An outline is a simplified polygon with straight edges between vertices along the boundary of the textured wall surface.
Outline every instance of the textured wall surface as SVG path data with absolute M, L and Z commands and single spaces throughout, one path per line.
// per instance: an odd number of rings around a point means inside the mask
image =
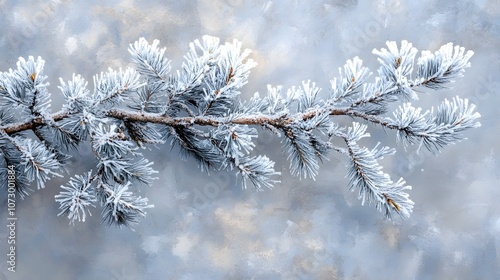
M 413 188 L 410 194 L 416 205 L 411 219 L 389 223 L 371 206 L 361 206 L 355 194 L 347 190 L 345 159 L 335 154 L 322 165 L 317 181 L 299 180 L 288 173 L 286 155 L 279 153 L 280 141 L 262 133 L 256 152 L 268 154 L 282 171 L 282 182 L 271 191 L 242 190 L 234 175 L 228 172 L 201 173 L 193 160 L 181 161 L 176 151 L 163 144 L 144 153 L 155 162 L 160 179 L 141 191 L 155 206 L 133 231 L 101 226 L 99 209 L 94 209 L 93 215 L 87 222 L 69 226 L 66 217 L 56 217 L 58 211 L 54 196 L 70 176 L 50 181 L 47 188 L 38 191 L 17 205 L 17 273 L 6 271 L 6 205 L 3 197 L 0 203 L 0 279 L 368 279 L 500 279 L 500 193 L 499 180 L 500 127 L 498 106 L 500 99 L 500 4 L 495 0 L 425 0 L 421 1 L 317 0 L 290 0 L 284 1 L 232 0 L 148 1 L 0 0 L 0 71 L 13 67 L 19 56 L 42 56 L 46 61 L 45 73 L 49 76 L 56 111 L 61 105 L 57 87 L 59 76 L 68 81 L 75 71 L 87 78 L 110 67 L 125 67 L 129 65 L 128 44 L 142 36 L 150 40 L 159 39 L 173 61 L 174 69 L 179 66 L 190 42 L 206 34 L 220 37 L 223 41 L 242 40 L 243 46 L 253 50 L 252 58 L 258 62 L 242 92 L 245 99 L 257 91 L 264 92 L 267 84 L 288 86 L 299 85 L 302 80 L 313 79 L 327 92 L 330 80 L 347 59 L 358 56 L 375 72 L 377 65 L 371 49 L 383 47 L 387 40 L 409 40 L 420 50 L 435 50 L 447 42 L 453 42 L 475 51 L 471 66 L 451 91 L 423 91 L 417 105 L 427 108 L 457 94 L 474 102 L 482 116 L 482 127 L 467 132 L 468 140 L 449 147 L 437 156 L 398 147 L 397 155 L 384 161 L 385 169 L 396 179 L 402 175 Z M 82 145 L 69 169 L 72 174 L 96 167 L 87 145 Z M 395 134 L 372 126 L 372 142 L 383 141 L 395 147 Z

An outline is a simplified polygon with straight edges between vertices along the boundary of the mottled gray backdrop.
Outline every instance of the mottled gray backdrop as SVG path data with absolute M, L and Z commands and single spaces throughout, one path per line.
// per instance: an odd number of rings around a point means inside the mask
M 345 159 L 335 154 L 322 165 L 317 181 L 299 180 L 290 176 L 285 155 L 280 154 L 280 141 L 263 132 L 258 141 L 257 153 L 271 156 L 282 173 L 282 182 L 271 191 L 256 193 L 251 189 L 243 190 L 231 172 L 200 173 L 193 160 L 180 161 L 177 150 L 163 144 L 145 153 L 154 163 L 161 179 L 141 191 L 155 206 L 133 231 L 101 226 L 99 208 L 87 222 L 69 227 L 66 217 L 56 217 L 58 211 L 54 196 L 70 176 L 50 181 L 47 188 L 38 191 L 17 205 L 17 273 L 7 272 L 7 229 L 6 204 L 2 197 L 0 216 L 0 279 L 342 279 L 500 279 L 500 238 L 499 133 L 500 126 L 498 109 L 500 81 L 500 3 L 495 0 L 425 0 L 421 1 L 369 0 L 308 0 L 268 1 L 234 0 L 148 1 L 0 0 L 0 72 L 14 67 L 19 56 L 42 56 L 46 61 L 45 73 L 49 75 L 55 111 L 61 107 L 61 97 L 57 88 L 59 76 L 68 81 L 75 71 L 90 80 L 95 73 L 129 65 L 128 44 L 143 36 L 150 40 L 159 39 L 177 69 L 191 41 L 207 34 L 220 37 L 223 41 L 242 40 L 243 46 L 253 50 L 252 57 L 258 64 L 243 91 L 243 98 L 249 98 L 255 91 L 265 92 L 267 84 L 282 85 L 286 88 L 308 79 L 315 81 L 327 92 L 330 80 L 347 59 L 358 56 L 375 71 L 378 65 L 371 49 L 383 47 L 387 40 L 409 40 L 419 49 L 437 50 L 442 44 L 453 42 L 475 51 L 471 67 L 450 91 L 422 92 L 418 105 L 427 108 L 455 95 L 466 97 L 476 104 L 482 116 L 482 127 L 467 132 L 468 140 L 449 147 L 437 156 L 398 147 L 398 155 L 384 161 L 385 169 L 396 179 L 402 176 L 414 187 L 410 194 L 416 204 L 412 218 L 390 224 L 371 206 L 361 206 L 355 194 L 347 190 Z M 73 164 L 69 169 L 72 175 L 96 167 L 86 143 L 75 156 Z M 371 146 L 379 140 L 396 146 L 395 134 L 373 126 L 370 131 L 374 137 L 363 143 Z

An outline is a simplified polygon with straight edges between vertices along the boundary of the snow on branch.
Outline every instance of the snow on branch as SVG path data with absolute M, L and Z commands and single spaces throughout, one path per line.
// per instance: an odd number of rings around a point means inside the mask
M 2 92 L 3 99 L 2 101 L 11 103 L 15 105 L 27 107 L 32 106 L 32 101 L 37 89 L 44 88 L 49 84 L 44 82 L 47 77 L 43 75 L 43 69 L 45 62 L 41 57 L 38 57 L 36 61 L 31 55 L 27 60 L 21 57 L 17 63 L 17 69 L 13 70 L 11 69 L 7 72 L 2 73 L 0 81 L 0 89 Z
M 387 48 L 373 49 L 380 65 L 374 76 L 358 57 L 348 60 L 330 84 L 330 94 L 322 98 L 320 85 L 308 80 L 288 89 L 268 84 L 266 94 L 255 93 L 249 100 L 240 98 L 242 90 L 256 64 L 250 57 L 251 51 L 243 48 L 239 40 L 223 43 L 216 37 L 205 36 L 191 43 L 180 69 L 171 72 L 171 62 L 157 39 L 150 43 L 143 38 L 129 45 L 128 49 L 136 68 L 109 70 L 93 77 L 93 89 L 89 89 L 87 81 L 77 74 L 69 81 L 60 80 L 59 88 L 65 101 L 60 111 L 51 113 L 47 79 L 43 74 L 44 61 L 40 58 L 19 59 L 16 69 L 0 73 L 0 174 L 5 174 L 7 166 L 13 165 L 19 175 L 16 179 L 18 194 L 25 197 L 32 183 L 42 188 L 51 177 L 59 176 L 70 157 L 62 152 L 78 147 L 81 142 L 88 141 L 97 160 L 97 171 L 73 176 L 56 197 L 60 205 L 60 215 L 66 215 L 72 224 L 76 221 L 84 221 L 97 201 L 101 203 L 103 222 L 121 226 L 134 224 L 150 206 L 147 199 L 134 194 L 141 185 L 151 185 L 156 173 L 153 164 L 138 151 L 148 146 L 165 143 L 178 147 L 182 156 L 194 159 L 203 171 L 227 169 L 239 175 L 243 189 L 251 184 L 258 190 L 270 189 L 279 182 L 280 172 L 275 171 L 275 163 L 265 155 L 256 155 L 255 149 L 261 128 L 280 138 L 285 156 L 289 161 L 290 175 L 305 179 L 318 177 L 321 163 L 334 151 L 348 157 L 347 176 L 350 189 L 357 191 L 362 204 L 372 204 L 389 219 L 409 216 L 414 209 L 408 193 L 411 188 L 402 178 L 394 182 L 379 163 L 380 159 L 395 154 L 395 149 L 378 144 L 370 149 L 359 144 L 370 136 L 369 125 L 395 130 L 402 145 L 417 144 L 435 153 L 445 146 L 464 139 L 463 131 L 480 126 L 480 115 L 468 100 L 457 96 L 425 112 L 408 102 L 419 98 L 418 89 L 442 89 L 462 75 L 473 52 L 449 43 L 433 53 L 424 50 L 417 59 L 418 50 L 408 41 L 386 43 Z M 350 125 L 336 120 L 341 115 L 356 119 Z M 396 110 L 389 112 L 392 103 L 401 104 Z
M 396 87 L 395 91 L 392 95 L 396 94 L 399 98 L 409 100 L 414 99 L 418 99 L 418 95 L 412 89 L 411 78 L 414 67 L 414 60 L 418 50 L 412 46 L 412 44 L 406 41 L 402 41 L 399 50 L 395 41 L 391 41 L 386 43 L 388 50 L 384 48 L 380 50 L 375 49 L 372 51 L 375 55 L 379 56 L 378 60 L 381 65 L 378 71 L 380 77 L 393 83 Z
M 88 82 L 79 75 L 73 74 L 72 80 L 66 83 L 60 78 L 61 87 L 60 85 L 59 87 L 66 101 L 66 102 L 63 106 L 64 111 L 73 112 L 75 111 L 80 112 L 85 108 L 88 107 L 91 101 L 89 97 L 89 91 L 87 88 Z
M 32 190 L 29 185 L 30 183 L 28 179 L 24 173 L 24 167 L 22 164 L 22 160 L 20 152 L 16 148 L 12 146 L 12 143 L 4 138 L 0 138 L 0 175 L 5 177 L 8 176 L 8 166 L 14 166 L 13 170 L 16 175 L 14 179 L 15 185 L 16 195 L 23 199 L 29 195 Z M 2 180 L 0 184 L 0 188 L 8 188 L 8 180 Z
M 14 160 L 18 166 L 21 166 L 22 173 L 28 182 L 36 182 L 38 189 L 44 188 L 46 181 L 55 176 L 62 177 L 62 176 L 59 172 L 63 167 L 57 159 L 57 154 L 50 151 L 43 143 L 37 142 L 31 139 L 20 136 L 11 137 L 4 132 L 0 134 L 0 136 L 2 145 L 3 155 L 7 156 L 7 160 Z M 18 158 L 13 159 L 12 155 L 14 155 Z M 19 186 L 20 190 L 24 188 L 23 186 Z
M 256 190 L 261 191 L 265 188 L 272 189 L 275 184 L 281 182 L 273 178 L 282 174 L 274 170 L 274 165 L 275 163 L 265 156 L 256 156 L 258 157 L 247 158 L 243 158 L 237 166 L 239 170 L 238 172 L 241 176 L 243 180 L 243 186 L 246 190 L 247 186 L 247 179 L 255 186 Z
M 384 173 L 377 160 L 382 159 L 384 156 L 393 155 L 396 151 L 388 147 L 379 148 L 379 143 L 371 150 L 365 147 L 359 147 L 357 141 L 365 137 L 370 137 L 366 130 L 366 125 L 362 125 L 358 123 L 353 123 L 353 126 L 349 128 L 343 137 L 347 145 L 350 158 L 349 170 L 347 176 L 352 190 L 358 189 L 358 198 L 364 203 L 375 203 L 376 207 L 379 211 L 383 210 L 387 218 L 391 219 L 395 213 L 403 217 L 409 217 L 413 207 L 413 202 L 409 199 L 409 195 L 404 191 L 411 190 L 411 187 L 405 185 L 405 181 L 401 178 L 398 182 L 394 183 L 388 174 Z
M 436 89 L 446 88 L 448 83 L 452 82 L 457 78 L 461 77 L 466 68 L 470 66 L 469 60 L 475 52 L 469 50 L 466 52 L 464 47 L 456 46 L 449 42 L 433 54 L 429 51 L 422 51 L 421 57 L 418 60 L 417 78 L 414 84 L 422 85 L 429 88 Z
M 170 62 L 165 56 L 166 48 L 160 49 L 158 47 L 159 41 L 155 39 L 151 45 L 144 38 L 140 38 L 139 40 L 129 46 L 129 52 L 132 56 L 132 60 L 134 61 L 137 66 L 139 73 L 147 77 L 153 81 L 161 80 L 165 80 L 171 68 L 170 66 Z
M 103 169 L 103 180 L 108 183 L 115 182 L 120 184 L 124 184 L 128 182 L 137 182 L 145 184 L 150 184 L 152 180 L 154 180 L 153 174 L 158 173 L 151 168 L 154 162 L 150 162 L 146 159 L 142 158 L 138 160 L 133 160 L 128 158 L 124 159 L 114 158 L 104 158 L 98 163 L 97 167 L 100 169 Z
M 348 98 L 355 94 L 359 92 L 358 89 L 363 85 L 366 80 L 371 74 L 367 68 L 362 66 L 362 60 L 356 57 L 352 60 L 347 60 L 347 61 L 344 67 L 344 71 L 339 67 L 339 78 L 334 78 L 331 82 L 332 94 L 331 98 L 336 102 L 338 102 L 343 99 L 350 100 Z
M 124 71 L 120 68 L 118 72 L 110 68 L 106 73 L 103 72 L 99 75 L 94 75 L 94 93 L 92 97 L 97 103 L 113 102 L 113 104 L 119 103 L 123 103 L 129 98 L 126 94 L 139 88 L 144 85 L 140 80 L 139 74 L 131 68 L 128 68 Z
M 92 171 L 90 171 L 83 175 L 76 175 L 70 179 L 68 186 L 60 186 L 65 191 L 61 191 L 60 194 L 55 196 L 55 200 L 60 203 L 59 209 L 62 211 L 57 215 L 67 215 L 71 225 L 76 221 L 85 221 L 87 213 L 92 216 L 88 206 L 95 207 L 96 198 L 95 189 L 92 185 Z
M 422 108 L 415 108 L 410 103 L 406 103 L 393 113 L 395 119 L 389 119 L 389 123 L 397 127 L 397 136 L 405 145 L 417 143 L 424 146 L 430 151 L 437 152 L 443 147 L 461 140 L 465 138 L 460 133 L 465 130 L 481 126 L 479 120 L 480 114 L 475 111 L 475 105 L 469 103 L 468 99 L 463 99 L 457 96 L 450 101 L 446 99 L 435 109 L 433 108 L 429 111 L 422 113 Z
M 375 49 L 371 52 L 376 55 L 379 56 L 378 60 L 382 67 L 379 70 L 382 75 L 391 79 L 397 80 L 398 76 L 406 76 L 411 75 L 414 68 L 414 60 L 417 53 L 417 49 L 412 46 L 412 44 L 404 40 L 401 42 L 401 46 L 398 49 L 397 43 L 393 41 L 387 42 L 388 49 L 383 48 L 380 50 Z
M 154 207 L 153 205 L 148 204 L 148 199 L 137 196 L 135 196 L 132 192 L 128 191 L 132 182 L 128 182 L 123 185 L 114 185 L 112 188 L 100 186 L 101 194 L 103 202 L 102 214 L 103 218 L 101 221 L 119 226 L 131 226 L 132 223 L 137 223 L 137 217 L 144 217 L 146 213 L 146 209 Z
M 318 173 L 319 169 L 319 163 L 315 148 L 312 144 L 313 139 L 311 139 L 311 135 L 301 130 L 287 129 L 286 132 L 286 140 L 284 146 L 288 155 L 288 159 L 290 162 L 290 171 L 292 175 L 302 177 L 306 179 L 309 178 L 315 179 L 315 177 Z

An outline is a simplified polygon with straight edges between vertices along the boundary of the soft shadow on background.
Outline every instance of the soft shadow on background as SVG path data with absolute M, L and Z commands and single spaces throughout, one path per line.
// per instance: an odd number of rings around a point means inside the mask
M 308 79 L 315 81 L 327 92 L 330 80 L 347 59 L 358 56 L 375 72 L 377 65 L 371 49 L 384 47 L 387 40 L 409 40 L 420 50 L 437 50 L 443 43 L 452 42 L 473 50 L 472 66 L 451 90 L 422 93 L 418 105 L 427 108 L 455 95 L 466 97 L 476 104 L 481 115 L 482 127 L 467 132 L 468 140 L 448 147 L 438 156 L 398 148 L 398 155 L 384 162 L 385 168 L 396 179 L 402 175 L 413 188 L 410 194 L 416 205 L 411 219 L 389 223 L 371 206 L 361 206 L 354 193 L 349 192 L 346 185 L 344 159 L 335 154 L 323 165 L 316 181 L 293 178 L 288 174 L 286 156 L 279 153 L 280 141 L 262 132 L 256 152 L 273 157 L 282 173 L 282 182 L 271 191 L 256 193 L 252 189 L 242 190 L 233 173 L 225 172 L 207 174 L 199 171 L 193 160 L 181 161 L 176 150 L 164 144 L 144 153 L 154 162 L 161 178 L 140 192 L 155 205 L 133 230 L 108 227 L 100 224 L 100 210 L 95 208 L 87 222 L 69 226 L 66 217 L 56 217 L 58 211 L 54 196 L 70 176 L 50 181 L 47 187 L 18 203 L 17 252 L 17 273 L 6 271 L 6 226 L 0 230 L 0 279 L 330 279 L 500 279 L 500 192 L 498 184 L 499 123 L 500 55 L 500 3 L 494 0 L 458 1 L 426 0 L 422 1 L 314 0 L 277 1 L 213 0 L 183 1 L 86 1 L 60 0 L 56 1 L 0 0 L 0 72 L 14 67 L 19 56 L 42 56 L 46 61 L 45 73 L 50 77 L 54 111 L 59 109 L 62 101 L 57 88 L 59 76 L 68 81 L 75 71 L 91 81 L 92 75 L 113 68 L 129 66 L 128 45 L 142 36 L 149 40 L 159 39 L 173 61 L 174 69 L 179 66 L 190 42 L 206 34 L 220 37 L 224 41 L 241 40 L 244 47 L 254 50 L 252 57 L 258 64 L 243 91 L 243 98 L 249 98 L 256 91 L 264 93 L 268 84 L 290 87 Z M 68 170 L 72 174 L 95 168 L 95 162 L 84 143 Z M 370 131 L 375 138 L 364 142 L 368 145 L 381 141 L 396 147 L 395 134 L 373 126 Z M 0 221 L 6 223 L 6 204 L 2 199 Z

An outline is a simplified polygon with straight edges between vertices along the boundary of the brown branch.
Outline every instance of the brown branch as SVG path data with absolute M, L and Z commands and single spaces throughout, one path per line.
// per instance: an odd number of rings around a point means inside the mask
M 180 126 L 191 126 L 193 125 L 217 127 L 222 124 L 248 125 L 271 126 L 278 128 L 285 128 L 297 120 L 306 121 L 313 118 L 318 115 L 328 112 L 329 115 L 343 115 L 357 117 L 373 123 L 381 125 L 388 128 L 402 130 L 397 126 L 393 125 L 382 119 L 375 116 L 352 110 L 349 108 L 335 108 L 330 110 L 324 109 L 314 110 L 303 113 L 299 113 L 292 115 L 271 116 L 259 114 L 236 118 L 228 121 L 224 118 L 217 118 L 204 116 L 190 117 L 169 117 L 161 114 L 142 112 L 135 112 L 118 109 L 111 109 L 104 114 L 108 117 L 124 120 L 132 122 L 145 122 L 158 124 L 162 124 L 173 127 Z M 4 130 L 8 135 L 27 130 L 32 130 L 44 124 L 42 117 L 36 117 L 28 121 L 21 123 L 16 123 L 0 126 L 0 130 Z M 61 111 L 50 115 L 54 121 L 59 121 L 74 115 L 65 111 Z
M 347 115 L 361 118 L 372 123 L 381 125 L 382 126 L 391 129 L 402 130 L 400 129 L 403 129 L 398 126 L 391 124 L 388 122 L 376 116 L 367 114 L 361 112 L 349 110 L 346 110 L 345 115 Z
M 38 116 L 28 121 L 24 122 L 13 123 L 0 126 L 0 130 L 4 131 L 9 135 L 19 132 L 27 130 L 31 130 L 36 128 L 45 124 L 42 117 Z M 59 111 L 59 112 L 52 114 L 51 117 L 54 121 L 59 121 L 64 119 L 72 115 L 72 114 L 65 111 Z
M 146 122 L 159 124 L 163 124 L 169 126 L 187 126 L 191 125 L 210 126 L 216 127 L 222 124 L 253 125 L 262 125 L 260 126 L 270 125 L 281 128 L 286 126 L 299 119 L 306 121 L 318 115 L 327 112 L 323 109 L 287 116 L 252 115 L 238 118 L 227 121 L 222 118 L 217 118 L 204 116 L 192 117 L 168 117 L 161 114 L 145 113 L 138 113 L 116 109 L 107 111 L 105 116 L 136 122 Z M 349 111 L 345 109 L 333 109 L 328 113 L 331 115 L 350 115 Z

